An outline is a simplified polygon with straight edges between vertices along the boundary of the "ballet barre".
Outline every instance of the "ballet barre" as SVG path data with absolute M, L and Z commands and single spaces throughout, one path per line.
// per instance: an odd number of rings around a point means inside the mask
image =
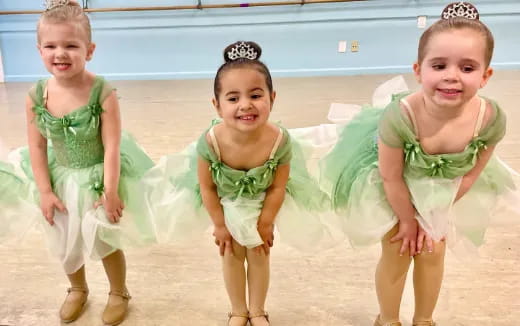
M 164 6 L 146 7 L 125 7 L 103 8 L 89 8 L 84 5 L 84 12 L 111 12 L 142 11 L 157 11 L 180 10 L 192 10 L 215 9 L 227 8 L 250 7 L 284 6 L 293 5 L 299 5 L 301 6 L 311 4 L 338 3 L 368 1 L 366 0 L 306 0 L 284 1 L 258 2 L 249 2 L 234 4 L 202 4 L 202 0 L 198 0 L 197 5 Z M 0 11 L 0 15 L 9 15 L 32 14 L 41 14 L 44 10 L 14 10 L 12 11 Z

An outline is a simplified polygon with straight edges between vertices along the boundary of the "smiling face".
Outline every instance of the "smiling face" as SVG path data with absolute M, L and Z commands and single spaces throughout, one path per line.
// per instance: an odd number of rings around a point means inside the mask
M 254 68 L 236 68 L 224 72 L 220 79 L 220 92 L 217 99 L 213 99 L 213 103 L 219 115 L 227 126 L 243 132 L 252 131 L 266 124 L 268 120 L 275 96 L 275 92 L 270 92 L 266 83 L 265 76 Z
M 83 73 L 85 69 L 86 62 L 91 59 L 95 48 L 95 45 L 89 41 L 87 32 L 80 24 L 72 22 L 56 23 L 42 22 L 39 27 L 38 33 L 39 37 L 38 49 L 46 68 L 51 74 L 57 78 L 68 79 L 73 78 Z
M 431 36 L 425 48 L 423 61 L 414 65 L 414 70 L 417 81 L 422 84 L 425 101 L 430 102 L 439 107 L 453 107 L 457 108 L 462 106 L 475 96 L 478 90 L 485 85 L 492 74 L 492 69 L 488 67 L 486 60 L 486 41 L 482 34 L 469 28 L 447 30 Z

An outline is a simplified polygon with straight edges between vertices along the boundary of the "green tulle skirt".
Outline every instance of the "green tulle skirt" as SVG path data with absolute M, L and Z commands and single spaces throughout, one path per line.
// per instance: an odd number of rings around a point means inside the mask
M 462 177 L 450 179 L 421 176 L 408 172 L 405 166 L 404 178 L 411 195 L 412 202 L 417 211 L 417 220 L 433 239 L 439 241 L 445 237 L 452 248 L 474 249 L 483 243 L 486 230 L 492 222 L 503 223 L 511 223 L 520 217 L 520 206 L 519 175 L 494 155 L 471 188 L 460 200 L 454 202 Z M 330 195 L 333 208 L 341 217 L 343 230 L 353 245 L 358 246 L 377 243 L 398 221 L 386 198 L 382 180 L 378 168 L 378 122 L 384 110 L 366 106 L 355 118 L 343 127 L 335 147 L 320 163 L 321 179 L 322 188 Z
M 9 160 L 0 162 L 0 205 L 2 209 L 0 216 L 2 227 L 0 233 L 0 242 L 6 244 L 13 241 L 18 241 L 32 226 L 39 225 L 43 228 L 50 250 L 62 263 L 67 274 L 73 273 L 84 264 L 84 253 L 94 259 L 100 259 L 119 249 L 129 246 L 144 245 L 155 241 L 155 229 L 144 203 L 144 197 L 140 180 L 143 174 L 153 166 L 153 162 L 129 134 L 123 133 L 120 149 L 121 153 L 121 170 L 119 186 L 119 194 L 125 206 L 122 218 L 119 223 L 112 223 L 108 220 L 103 207 L 94 208 L 94 203 L 102 196 L 103 172 L 103 162 L 84 168 L 76 169 L 57 165 L 52 145 L 48 147 L 49 170 L 53 191 L 67 208 L 66 213 L 56 211 L 54 218 L 54 225 L 48 225 L 39 208 L 39 198 L 31 167 L 28 148 L 21 148 L 9 153 Z
M 293 151 L 290 163 L 290 176 L 286 189 L 286 196 L 276 219 L 277 232 L 281 241 L 295 248 L 306 251 L 315 251 L 340 243 L 343 239 L 343 235 L 340 231 L 337 215 L 332 212 L 328 196 L 321 190 L 318 181 L 318 161 L 333 145 L 337 136 L 335 124 L 289 130 Z M 143 179 L 147 196 L 147 205 L 151 210 L 159 241 L 175 243 L 197 241 L 211 225 L 211 220 L 202 204 L 197 175 L 197 156 L 196 146 L 194 142 L 182 152 L 163 157 L 156 166 L 149 171 Z M 263 205 L 265 192 L 260 194 L 255 198 L 220 198 L 224 212 L 226 225 L 235 240 L 242 245 L 251 248 L 263 244 L 256 227 Z

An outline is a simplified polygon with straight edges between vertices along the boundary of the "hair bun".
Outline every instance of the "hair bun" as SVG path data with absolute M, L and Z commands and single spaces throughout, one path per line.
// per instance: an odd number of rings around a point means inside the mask
M 262 51 L 261 47 L 256 43 L 251 41 L 238 41 L 234 43 L 227 46 L 224 51 L 224 58 L 226 62 L 234 61 L 239 59 L 258 60 L 260 58 Z
M 441 17 L 443 19 L 448 19 L 452 18 L 459 17 L 470 19 L 477 20 L 479 19 L 479 15 L 478 11 L 474 5 L 468 2 L 461 1 L 457 2 L 453 2 L 446 6 L 442 12 Z

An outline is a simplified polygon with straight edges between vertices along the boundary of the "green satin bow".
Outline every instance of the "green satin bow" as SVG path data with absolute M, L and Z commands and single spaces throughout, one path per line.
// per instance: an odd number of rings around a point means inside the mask
M 432 163 L 431 164 L 429 170 L 429 175 L 433 177 L 444 177 L 444 170 L 447 166 L 453 162 L 452 160 L 447 160 L 441 157 L 439 157 L 437 161 Z
M 481 139 L 477 139 L 473 141 L 470 146 L 471 146 L 472 150 L 474 155 L 477 155 L 480 151 L 484 149 L 484 150 L 487 149 L 487 145 L 485 141 Z
M 267 179 L 268 174 L 271 173 L 275 173 L 273 172 L 277 169 L 278 163 L 277 161 L 273 159 L 270 159 L 264 163 L 267 168 L 263 175 L 264 180 L 266 177 Z
M 102 196 L 102 195 L 104 191 L 103 177 L 101 176 L 97 173 L 92 173 L 90 177 L 88 189 L 94 192 L 98 197 Z
M 91 121 L 90 119 L 91 127 L 92 129 L 98 128 L 100 123 L 100 116 L 103 111 L 104 111 L 102 107 L 98 103 L 94 104 L 88 105 L 88 109 L 91 113 Z
M 404 148 L 405 156 L 405 161 L 408 162 L 415 161 L 421 150 L 420 146 L 417 144 L 410 143 L 406 143 Z
M 69 132 L 75 135 L 77 134 L 75 129 L 74 129 L 72 125 L 73 119 L 66 116 L 63 117 L 59 119 L 59 120 L 63 128 L 65 136 L 67 137 Z
M 209 169 L 212 173 L 214 177 L 216 182 L 220 181 L 222 166 L 223 168 L 223 163 L 219 161 L 214 161 L 216 162 L 211 162 Z
M 249 194 L 253 194 L 253 191 L 252 186 L 256 184 L 256 180 L 254 177 L 250 176 L 244 176 L 234 184 L 237 186 L 240 186 L 239 193 L 238 191 L 237 197 L 240 197 L 246 189 Z

